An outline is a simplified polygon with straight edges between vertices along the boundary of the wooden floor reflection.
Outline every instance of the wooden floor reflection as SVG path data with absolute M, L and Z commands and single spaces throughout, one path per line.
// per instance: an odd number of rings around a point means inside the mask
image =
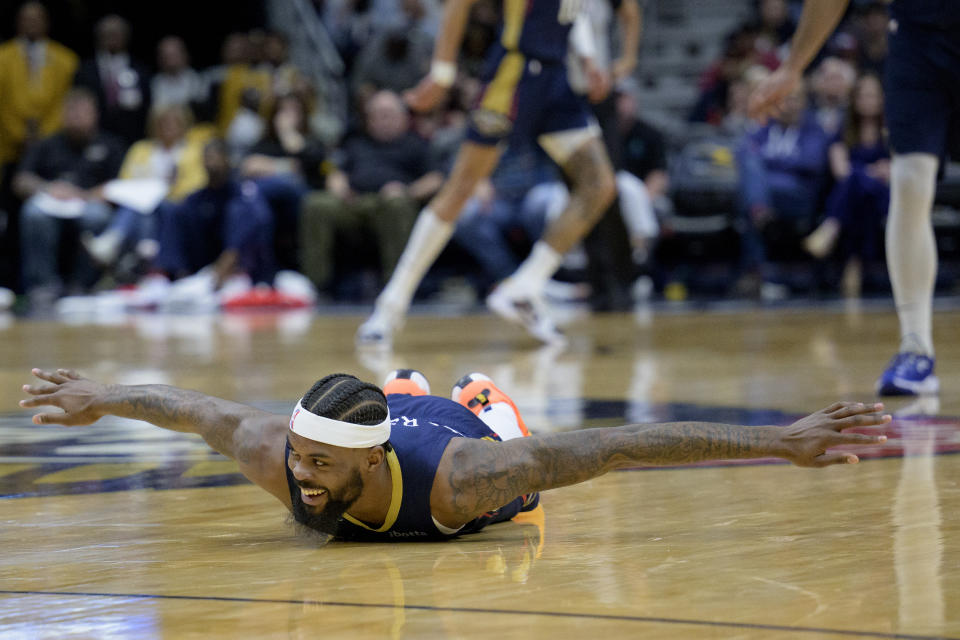
M 209 453 L 197 440 L 118 420 L 83 429 L 33 427 L 15 404 L 30 366 L 68 366 L 112 382 L 167 382 L 284 411 L 318 376 L 341 369 L 375 380 L 397 365 L 423 370 L 439 395 L 462 373 L 484 370 L 511 392 L 534 430 L 566 429 L 692 415 L 750 422 L 782 421 L 840 398 L 871 399 L 873 381 L 889 356 L 897 329 L 891 314 L 854 311 L 793 310 L 698 314 L 613 315 L 573 321 L 568 352 L 544 351 L 490 317 L 413 317 L 392 355 L 356 355 L 351 342 L 358 317 L 249 316 L 111 319 L 108 324 L 15 323 L 0 331 L 0 608 L 0 638 L 317 638 L 839 638 L 960 637 L 960 456 L 960 400 L 959 312 L 935 315 L 942 392 L 938 407 L 891 403 L 898 415 L 885 456 L 854 467 L 811 470 L 772 464 L 620 472 L 543 496 L 544 522 L 508 523 L 450 543 L 335 544 L 322 547 L 290 526 L 279 503 L 248 484 L 238 483 L 233 464 Z

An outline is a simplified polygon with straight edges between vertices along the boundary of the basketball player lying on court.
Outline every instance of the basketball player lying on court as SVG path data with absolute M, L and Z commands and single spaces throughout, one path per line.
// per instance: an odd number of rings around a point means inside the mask
M 58 406 L 63 412 L 42 412 L 33 416 L 34 424 L 88 425 L 107 415 L 143 420 L 166 429 L 199 434 L 214 449 L 238 462 L 242 474 L 285 504 L 297 521 L 313 529 L 348 540 L 422 540 L 447 538 L 474 531 L 537 507 L 541 491 L 582 482 L 616 469 L 640 465 L 675 465 L 705 460 L 780 457 L 804 467 L 859 462 L 855 454 L 826 450 L 831 447 L 883 443 L 886 436 L 843 432 L 849 428 L 881 425 L 890 421 L 881 404 L 838 402 L 787 427 L 754 427 L 692 422 L 632 425 L 530 436 L 514 404 L 489 378 L 480 374 L 465 375 L 453 388 L 453 401 L 430 395 L 428 382 L 418 371 L 400 370 L 389 375 L 383 390 L 344 373 L 321 378 L 302 398 L 289 418 L 196 392 L 162 385 L 107 385 L 87 379 L 70 370 L 32 370 L 42 382 L 22 387 L 31 397 L 20 402 L 23 407 Z

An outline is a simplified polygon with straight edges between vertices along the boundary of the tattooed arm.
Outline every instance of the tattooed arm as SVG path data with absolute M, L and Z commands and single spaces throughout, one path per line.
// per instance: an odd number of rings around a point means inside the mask
M 260 486 L 289 506 L 289 498 L 282 462 L 288 418 L 197 392 L 161 385 L 108 385 L 80 377 L 76 372 L 63 369 L 51 372 L 34 369 L 33 374 L 47 384 L 24 385 L 23 390 L 34 397 L 19 402 L 22 407 L 56 406 L 64 411 L 40 413 L 33 416 L 34 424 L 89 425 L 106 415 L 142 420 L 169 430 L 198 434 L 216 451 L 237 461 L 241 471 L 248 479 Z
M 842 432 L 846 428 L 879 425 L 890 421 L 890 416 L 876 413 L 883 406 L 846 402 L 834 404 L 787 427 L 749 427 L 709 423 L 675 423 L 626 426 L 520 438 L 501 443 L 468 439 L 453 439 L 441 461 L 435 488 L 438 500 L 432 503 L 435 515 L 447 526 L 465 523 L 485 512 L 507 504 L 519 495 L 583 482 L 618 468 L 639 465 L 676 465 L 708 460 L 781 457 L 801 466 L 821 466 L 859 461 L 854 454 L 825 451 L 829 447 L 852 444 L 873 444 L 885 441 L 885 437 Z

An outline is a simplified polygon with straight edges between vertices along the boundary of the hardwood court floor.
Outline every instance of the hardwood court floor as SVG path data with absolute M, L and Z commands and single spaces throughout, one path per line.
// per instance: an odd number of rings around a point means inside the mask
M 108 382 L 167 382 L 285 412 L 316 378 L 338 369 L 377 381 L 391 368 L 408 365 L 423 370 L 441 396 L 462 373 L 484 370 L 513 395 L 534 431 L 611 425 L 631 421 L 706 419 L 754 424 L 785 423 L 840 398 L 872 399 L 872 382 L 890 355 L 897 329 L 892 313 L 812 310 L 616 315 L 574 320 L 569 351 L 538 349 L 517 331 L 488 316 L 411 318 L 392 355 L 357 357 L 351 342 L 358 317 L 315 317 L 310 314 L 201 317 L 135 316 L 92 323 L 0 323 L 0 638 L 635 638 L 960 638 L 960 455 L 960 346 L 957 311 L 934 316 L 942 391 L 937 414 L 922 416 L 901 401 L 889 407 L 907 412 L 890 425 L 888 446 L 857 466 L 814 470 L 772 464 L 624 471 L 544 495 L 544 525 L 507 523 L 450 543 L 332 544 L 322 547 L 288 526 L 282 505 L 238 477 L 234 464 L 210 452 L 195 438 L 119 419 L 84 428 L 34 427 L 15 404 L 31 367 L 73 367 Z

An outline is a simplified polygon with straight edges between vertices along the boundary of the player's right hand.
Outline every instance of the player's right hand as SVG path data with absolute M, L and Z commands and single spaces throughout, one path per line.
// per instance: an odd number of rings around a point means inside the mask
M 781 106 L 785 98 L 797 88 L 802 80 L 802 74 L 784 64 L 756 85 L 749 97 L 748 104 L 748 116 L 753 119 L 762 121 L 769 117 L 779 115 L 781 111 Z
M 406 103 L 413 111 L 422 113 L 428 112 L 440 105 L 447 93 L 447 88 L 436 83 L 430 75 L 426 75 L 415 87 L 405 92 L 403 96 Z
M 107 389 L 105 385 L 81 377 L 74 370 L 58 369 L 54 372 L 33 369 L 32 374 L 47 384 L 23 385 L 22 390 L 34 397 L 19 401 L 20 406 L 26 408 L 45 406 L 59 407 L 63 412 L 41 413 L 35 414 L 32 420 L 34 424 L 59 424 L 67 426 L 78 426 L 92 424 L 106 413 L 97 408 Z

